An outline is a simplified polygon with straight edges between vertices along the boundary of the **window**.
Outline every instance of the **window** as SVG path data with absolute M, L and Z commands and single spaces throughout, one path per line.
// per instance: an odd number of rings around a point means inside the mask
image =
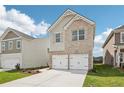
M 61 42 L 61 35 L 62 34 L 58 33 L 56 35 L 56 40 L 57 44 L 59 42 Z
M 20 49 L 21 47 L 21 40 L 17 40 L 16 43 L 16 49 Z
M 78 35 L 77 31 L 73 31 L 72 34 L 72 41 L 77 41 L 78 39 L 77 33 Z
M 13 49 L 13 41 L 9 41 L 8 44 L 8 49 L 11 50 Z
M 72 31 L 72 41 L 83 40 L 85 39 L 85 34 L 84 30 L 79 30 L 77 31 Z
M 2 42 L 2 51 L 5 51 L 5 46 L 6 48 L 5 43 L 5 42 Z
M 84 30 L 79 30 L 79 40 L 84 40 L 85 39 L 85 35 Z
M 121 32 L 121 43 L 124 43 L 124 32 Z

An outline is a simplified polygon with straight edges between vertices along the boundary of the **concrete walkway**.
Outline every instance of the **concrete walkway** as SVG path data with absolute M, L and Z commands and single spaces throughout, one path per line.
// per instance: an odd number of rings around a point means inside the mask
M 13 81 L 7 83 L 1 84 L 0 83 L 0 87 L 82 87 L 84 81 L 87 73 L 87 71 L 81 70 L 46 70 L 48 71 L 43 71 L 45 72 L 41 73 L 27 77 Z

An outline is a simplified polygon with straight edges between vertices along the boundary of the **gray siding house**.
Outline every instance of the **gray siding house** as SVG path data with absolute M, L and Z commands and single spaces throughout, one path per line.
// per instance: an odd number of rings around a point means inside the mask
M 16 64 L 20 64 L 21 68 L 30 68 L 34 67 L 47 66 L 48 60 L 48 39 L 37 39 L 30 36 L 21 32 L 11 28 L 7 28 L 6 30 L 1 37 L 1 59 L 0 57 L 1 67 L 4 68 L 9 68 L 14 69 Z

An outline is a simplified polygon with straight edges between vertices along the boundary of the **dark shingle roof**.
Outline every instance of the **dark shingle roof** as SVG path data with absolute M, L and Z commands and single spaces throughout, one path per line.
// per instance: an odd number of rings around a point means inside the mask
M 124 25 L 121 26 L 115 29 L 116 30 L 120 29 L 124 29 Z

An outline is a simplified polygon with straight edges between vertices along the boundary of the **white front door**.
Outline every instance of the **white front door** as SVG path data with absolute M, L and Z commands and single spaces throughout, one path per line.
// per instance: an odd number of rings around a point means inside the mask
M 68 55 L 53 55 L 52 58 L 52 68 L 57 69 L 68 69 Z
M 88 54 L 71 54 L 69 57 L 69 68 L 72 69 L 86 69 L 87 71 L 88 67 Z

